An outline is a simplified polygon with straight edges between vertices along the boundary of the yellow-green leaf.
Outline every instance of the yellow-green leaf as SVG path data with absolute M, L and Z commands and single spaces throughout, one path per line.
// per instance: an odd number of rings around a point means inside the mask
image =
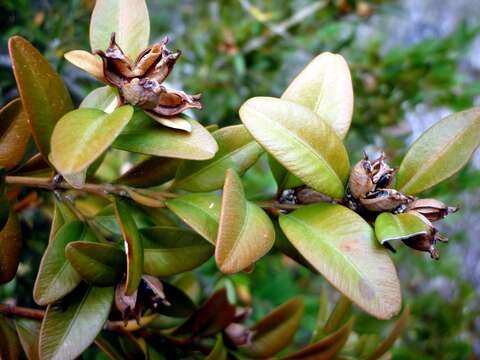
M 215 251 L 215 257 L 217 264 L 221 271 L 228 274 L 238 272 L 247 268 L 264 255 L 270 250 L 274 243 L 275 237 L 275 233 L 272 222 L 264 211 L 256 205 L 246 200 L 241 180 L 234 170 L 228 169 L 226 175 L 222 201 L 218 232 Z
M 252 327 L 253 335 L 250 344 L 240 347 L 241 352 L 245 353 L 249 358 L 268 358 L 274 355 L 289 345 L 297 331 L 303 314 L 304 306 L 302 298 L 295 298 L 278 307 Z
M 17 333 L 21 344 L 25 354 L 28 360 L 39 360 L 39 354 L 38 341 L 41 322 L 37 321 L 28 319 L 16 319 L 15 322 Z
M 142 244 L 141 237 L 131 213 L 130 207 L 126 200 L 122 199 L 119 197 L 115 197 L 114 203 L 115 213 L 118 220 L 123 238 L 125 242 L 125 251 L 127 255 L 127 275 L 125 287 L 125 295 L 132 295 L 137 289 L 143 273 L 144 261 L 144 252 Z
M 99 50 L 105 51 L 109 46 L 111 34 L 116 32 L 116 41 L 128 57 L 135 60 L 138 54 L 148 46 L 150 31 L 150 23 L 147 6 L 145 0 L 97 0 L 91 17 L 90 28 L 90 43 L 92 51 Z
M 236 125 L 223 128 L 216 131 L 212 134 L 218 145 L 218 150 L 213 159 L 202 161 L 185 161 L 180 167 L 177 173 L 173 187 L 179 189 L 196 192 L 208 192 L 222 188 L 224 181 L 226 170 L 229 168 L 233 168 L 241 175 L 258 160 L 263 151 L 262 147 L 253 139 L 243 125 Z
M 39 341 L 40 355 L 40 359 L 59 360 L 66 360 L 75 359 L 87 349 L 101 330 L 109 315 L 114 295 L 114 291 L 113 287 L 104 287 L 82 286 L 65 298 L 60 306 L 49 305 L 46 312 L 41 328 Z
M 255 139 L 279 162 L 307 185 L 324 194 L 339 199 L 344 197 L 344 185 L 349 175 L 349 160 L 345 147 L 333 128 L 326 122 L 321 120 L 314 112 L 303 106 L 289 101 L 266 97 L 256 97 L 245 102 L 240 109 L 240 118 Z
M 458 172 L 467 162 L 480 143 L 480 108 L 472 108 L 472 109 L 452 114 L 441 120 L 423 133 L 411 147 L 405 156 L 399 168 L 397 176 L 397 188 L 401 191 L 408 194 L 415 194 L 428 189 Z
M 50 158 L 52 163 L 60 173 L 65 174 L 77 173 L 85 169 L 101 156 L 104 151 L 110 146 L 126 125 L 132 116 L 133 110 L 131 106 L 126 105 L 116 109 L 113 113 L 109 114 L 97 109 L 82 108 L 71 112 L 62 117 L 55 127 L 52 137 L 52 150 Z
M 0 232 L 0 284 L 2 284 L 10 281 L 15 275 L 19 264 L 21 252 L 22 242 L 20 225 L 17 216 L 14 211 L 10 211 L 7 222 Z
M 187 120 L 192 124 L 192 132 L 190 133 L 179 131 L 162 126 L 151 119 L 142 111 L 139 111 L 134 114 L 129 125 L 116 140 L 113 145 L 116 148 L 123 150 L 149 155 L 196 160 L 205 160 L 214 157 L 218 147 L 214 139 L 210 133 L 196 121 L 191 119 Z
M 221 200 L 218 195 L 210 194 L 190 194 L 182 195 L 166 201 L 167 207 L 188 225 L 212 244 L 215 244 L 217 238 L 221 204 Z
M 44 57 L 26 40 L 19 36 L 15 36 L 9 39 L 9 51 L 12 62 L 13 70 L 24 109 L 27 113 L 29 126 L 36 144 L 46 161 L 50 152 L 50 139 L 56 122 L 65 114 L 73 108 L 72 101 L 64 83 L 60 77 Z
M 28 126 L 26 113 L 23 109 L 21 100 L 17 98 L 0 109 L 0 167 L 11 169 L 20 163 L 25 153 L 28 142 L 30 138 L 30 130 Z
M 144 270 L 146 274 L 160 277 L 169 276 L 191 270 L 205 262 L 213 255 L 214 249 L 212 245 L 207 242 L 198 235 L 191 231 L 173 227 L 165 226 L 158 226 L 160 227 L 146 228 L 140 231 L 143 240 L 144 256 Z
M 211 351 L 206 357 L 205 360 L 227 360 L 228 352 L 223 342 L 222 335 L 217 335 L 217 339 L 214 346 Z
M 388 241 L 405 239 L 413 236 L 427 233 L 428 229 L 427 225 L 417 216 L 413 214 L 405 213 L 395 215 L 395 214 L 385 212 L 376 217 L 375 224 L 375 232 L 377 240 L 382 244 Z
M 106 113 L 110 114 L 118 107 L 120 103 L 120 99 L 118 93 L 116 89 L 110 86 L 105 86 L 96 89 L 91 92 L 84 98 L 79 107 L 82 108 L 93 108 L 104 111 Z
M 353 111 L 353 90 L 351 77 L 347 62 L 341 55 L 328 52 L 324 52 L 313 59 L 290 84 L 283 94 L 282 99 L 291 101 L 307 107 L 319 115 L 320 118 L 330 124 L 336 131 L 340 138 L 344 139 L 350 127 Z
M 71 221 L 62 226 L 56 233 L 54 238 L 47 247 L 42 258 L 35 283 L 33 293 L 33 297 L 36 303 L 40 305 L 50 304 L 60 299 L 71 291 L 81 282 L 81 278 L 71 265 L 65 255 L 65 248 L 69 242 L 81 240 L 88 241 L 94 241 L 95 237 L 89 228 L 79 221 Z
M 315 268 L 336 288 L 364 310 L 379 319 L 388 319 L 399 312 L 401 303 L 400 285 L 395 268 L 385 249 L 376 241 L 373 230 L 363 218 L 347 208 L 340 205 L 321 203 L 306 206 L 287 215 L 280 215 L 280 226 L 290 241 L 305 258 Z

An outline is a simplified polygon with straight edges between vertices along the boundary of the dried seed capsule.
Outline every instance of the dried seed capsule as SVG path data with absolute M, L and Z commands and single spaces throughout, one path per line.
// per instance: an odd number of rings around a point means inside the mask
M 360 204 L 366 209 L 370 211 L 376 212 L 391 211 L 397 208 L 403 204 L 407 204 L 413 201 L 414 199 L 413 197 L 404 195 L 401 193 L 393 189 L 381 189 L 370 193 L 365 197 L 360 199 Z
M 442 219 L 448 215 L 448 214 L 456 212 L 459 209 L 455 207 L 450 207 L 438 200 L 434 199 L 417 199 L 408 205 L 408 210 L 416 211 L 424 216 L 431 221 L 437 221 Z
M 365 154 L 364 158 L 355 165 L 352 169 L 349 179 L 349 188 L 350 192 L 354 198 L 359 199 L 364 197 L 368 193 L 374 189 L 374 186 L 372 178 L 372 163 L 368 160 L 368 156 Z

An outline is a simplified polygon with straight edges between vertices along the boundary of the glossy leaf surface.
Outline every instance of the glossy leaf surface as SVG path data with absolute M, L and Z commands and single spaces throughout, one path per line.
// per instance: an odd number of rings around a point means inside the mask
M 427 226 L 417 215 L 406 213 L 394 215 L 394 214 L 385 212 L 376 217 L 375 224 L 375 232 L 377 240 L 382 244 L 388 241 L 405 239 L 415 235 L 426 234 L 428 230 Z
M 40 358 L 54 360 L 66 360 L 73 359 L 82 354 L 93 341 L 102 328 L 109 314 L 113 300 L 114 295 L 114 291 L 113 287 L 95 287 L 91 286 L 85 287 L 82 286 L 66 298 L 61 306 L 48 306 L 41 329 L 39 338 Z
M 202 194 L 192 194 L 182 195 L 166 201 L 167 207 L 194 230 L 211 243 L 211 244 L 215 244 L 217 238 L 221 204 L 221 200 L 219 196 L 212 194 Z
M 117 217 L 125 244 L 125 251 L 127 255 L 127 275 L 125 287 L 125 295 L 132 295 L 137 289 L 143 273 L 144 259 L 144 254 L 141 237 L 131 213 L 130 206 L 126 200 L 116 197 L 114 203 L 115 213 Z
M 148 187 L 162 184 L 172 179 L 175 175 L 181 160 L 173 158 L 159 157 L 153 156 L 137 164 L 125 173 L 114 182 L 121 184 L 138 187 Z
M 17 215 L 12 211 L 11 211 L 6 224 L 0 232 L 0 284 L 8 282 L 13 279 L 17 271 L 20 259 L 22 244 L 22 237 L 20 225 Z
M 316 268 L 330 283 L 364 310 L 376 317 L 382 319 L 389 319 L 400 311 L 401 300 L 400 285 L 394 265 L 384 249 L 376 242 L 373 230 L 361 217 L 352 211 L 340 205 L 322 203 L 306 206 L 287 215 L 280 215 L 280 226 L 290 241 L 312 266 Z
M 46 160 L 50 151 L 50 139 L 56 122 L 65 114 L 70 111 L 73 107 L 71 98 L 62 80 L 45 58 L 26 40 L 19 36 L 15 36 L 9 39 L 9 51 L 13 66 L 13 70 L 24 109 L 26 111 L 30 128 L 37 147 Z
M 147 48 L 150 34 L 150 23 L 147 6 L 145 0 L 97 0 L 91 17 L 90 28 L 90 43 L 92 51 L 99 50 L 105 51 L 109 47 L 111 34 L 116 32 L 116 40 L 118 44 L 130 59 L 135 59 L 140 52 Z
M 68 243 L 75 241 L 94 241 L 94 236 L 91 231 L 84 224 L 79 221 L 72 221 L 63 225 L 57 232 L 54 238 L 49 244 L 42 258 L 36 280 L 33 292 L 33 296 L 36 303 L 40 305 L 44 305 L 52 303 L 56 301 L 73 290 L 80 282 L 81 278 L 69 262 L 65 255 L 65 248 Z
M 274 244 L 275 234 L 272 222 L 263 210 L 256 205 L 246 200 L 241 179 L 232 169 L 228 169 L 226 176 L 223 194 L 215 252 L 215 258 L 218 266 L 223 273 L 234 273 L 245 269 L 269 251 Z
M 28 142 L 30 138 L 30 131 L 27 120 L 27 114 L 23 109 L 22 104 L 20 99 L 15 99 L 0 109 L 0 166 L 9 169 L 14 167 L 20 163 L 25 153 Z
M 212 134 L 218 145 L 219 149 L 214 158 L 204 161 L 186 161 L 179 167 L 173 187 L 189 191 L 198 192 L 208 192 L 222 188 L 224 182 L 225 174 L 228 168 L 232 168 L 236 170 L 239 175 L 243 175 L 246 170 L 255 163 L 263 152 L 261 146 L 253 139 L 243 125 L 236 125 L 223 128 L 216 131 Z
M 109 114 L 97 109 L 82 108 L 71 112 L 62 117 L 55 127 L 52 137 L 52 146 L 51 161 L 60 173 L 65 174 L 77 173 L 85 169 L 97 159 L 112 144 L 116 137 L 123 129 L 131 118 L 133 111 L 132 107 L 127 105 L 121 107 Z
M 290 84 L 283 94 L 282 99 L 291 101 L 307 107 L 320 116 L 320 118 L 330 124 L 336 131 L 340 138 L 344 138 L 348 132 L 352 118 L 353 110 L 353 90 L 351 77 L 347 62 L 341 55 L 328 52 L 324 52 L 313 59 Z
M 195 120 L 190 119 L 192 126 L 192 132 L 188 133 L 167 128 L 155 122 L 142 112 L 140 111 L 135 113 L 129 125 L 116 140 L 113 145 L 116 148 L 123 150 L 149 155 L 196 160 L 203 160 L 212 158 L 218 149 L 216 142 L 210 133 Z
M 336 198 L 344 198 L 344 186 L 349 173 L 349 161 L 345 147 L 333 128 L 312 111 L 305 107 L 288 101 L 266 97 L 256 97 L 245 102 L 240 109 L 240 117 L 247 128 L 256 140 L 287 169 L 312 188 L 326 195 Z
M 82 108 L 94 108 L 103 111 L 109 114 L 113 112 L 120 104 L 120 99 L 117 90 L 112 87 L 108 86 L 104 86 L 96 89 L 91 92 L 84 98 L 79 107 Z
M 126 261 L 124 252 L 116 246 L 112 245 L 80 241 L 76 241 L 68 244 L 65 249 L 65 254 L 71 264 L 82 279 L 93 285 L 102 286 L 112 286 L 116 284 L 116 281 L 120 280 L 123 274 Z
M 160 227 L 146 228 L 140 231 L 143 240 L 144 256 L 144 270 L 146 274 L 160 277 L 169 276 L 191 270 L 205 262 L 213 255 L 214 247 L 194 232 L 173 227 L 161 226 Z
M 468 161 L 480 143 L 480 108 L 472 108 L 472 109 L 452 114 L 441 120 L 423 133 L 411 147 L 405 156 L 399 168 L 397 176 L 397 188 L 401 191 L 408 194 L 415 194 L 428 189 L 458 172 Z

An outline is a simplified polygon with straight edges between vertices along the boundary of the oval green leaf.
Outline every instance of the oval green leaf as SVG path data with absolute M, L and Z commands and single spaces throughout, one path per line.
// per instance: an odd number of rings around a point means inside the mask
M 223 340 L 222 335 L 217 335 L 217 339 L 214 346 L 211 351 L 206 357 L 205 360 L 227 360 L 228 352 L 228 351 L 223 342 Z
M 251 328 L 253 332 L 253 336 L 250 344 L 240 347 L 241 351 L 251 358 L 269 358 L 289 345 L 297 331 L 303 314 L 304 308 L 303 300 L 300 298 L 295 298 L 283 304 L 275 309 Z
M 182 195 L 166 201 L 167 207 L 195 231 L 212 244 L 215 244 L 217 238 L 221 204 L 221 200 L 218 195 L 210 194 L 202 194 L 192 194 Z
M 352 118 L 354 100 L 352 82 L 348 64 L 341 55 L 328 52 L 324 52 L 313 59 L 290 84 L 283 94 L 282 99 L 288 100 L 304 106 L 310 109 L 334 128 L 341 139 L 345 138 L 350 126 Z
M 68 174 L 77 173 L 85 169 L 101 156 L 104 151 L 110 146 L 126 125 L 132 116 L 133 110 L 131 106 L 126 105 L 116 109 L 113 113 L 109 114 L 97 109 L 84 108 L 75 110 L 62 117 L 55 127 L 52 136 L 52 146 L 51 161 L 58 171 L 63 174 Z
M 132 295 L 137 290 L 143 273 L 144 259 L 144 253 L 140 234 L 131 213 L 131 208 L 127 202 L 127 201 L 119 197 L 115 197 L 114 202 L 115 213 L 118 220 L 123 238 L 125 242 L 125 251 L 127 255 L 127 275 L 125 287 L 125 295 Z
M 375 224 L 375 232 L 377 240 L 382 244 L 388 241 L 405 239 L 413 236 L 427 233 L 428 229 L 427 225 L 417 216 L 413 214 L 405 213 L 395 215 L 395 214 L 385 212 L 376 217 Z
M 224 181 L 227 168 L 234 168 L 240 176 L 255 163 L 263 152 L 262 148 L 250 135 L 243 125 L 236 125 L 223 128 L 216 131 L 212 134 L 218 145 L 218 150 L 214 158 L 204 161 L 185 161 L 180 167 L 177 173 L 173 187 L 179 189 L 195 192 L 207 192 L 216 190 L 222 188 Z
M 450 115 L 441 120 L 423 133 L 411 147 L 405 156 L 399 168 L 397 176 L 397 188 L 402 192 L 409 194 L 415 194 L 428 189 L 458 172 L 467 162 L 480 143 L 480 108 L 472 108 L 472 109 Z
M 160 185 L 172 179 L 173 179 L 182 160 L 173 158 L 159 157 L 151 157 L 134 166 L 114 182 L 121 184 L 138 187 L 148 187 Z
M 113 287 L 97 287 L 89 286 L 86 288 L 82 286 L 63 300 L 61 306 L 48 306 L 41 328 L 39 341 L 40 355 L 40 359 L 59 360 L 68 360 L 73 359 L 80 355 L 94 340 L 97 335 L 101 330 L 109 315 L 114 295 L 114 291 Z
M 303 106 L 284 100 L 266 97 L 256 97 L 249 100 L 242 105 L 239 112 L 242 121 L 253 136 L 268 152 L 286 168 L 295 175 L 307 185 L 324 194 L 339 199 L 344 197 L 344 185 L 349 175 L 349 164 L 348 155 L 342 142 L 332 127 L 318 117 L 314 112 Z
M 399 281 L 394 265 L 384 249 L 376 242 L 373 230 L 361 217 L 352 211 L 340 205 L 321 203 L 306 206 L 287 215 L 280 215 L 280 226 L 290 241 L 312 266 L 316 268 L 330 283 L 365 311 L 380 319 L 389 319 L 400 311 L 401 297 Z
M 0 167 L 11 169 L 20 163 L 25 153 L 28 142 L 30 138 L 30 131 L 27 120 L 27 115 L 22 106 L 21 100 L 17 98 L 17 99 L 11 101 L 0 110 Z
M 20 225 L 17 216 L 14 211 L 10 211 L 7 222 L 0 232 L 0 284 L 6 283 L 13 279 L 17 271 L 20 259 L 22 243 L 22 237 Z
M 106 113 L 110 114 L 118 107 L 120 103 L 120 99 L 118 93 L 116 89 L 110 86 L 105 86 L 96 89 L 91 92 L 84 98 L 79 107 L 82 108 L 92 108 L 104 111 Z
M 12 62 L 13 70 L 24 109 L 27 113 L 29 126 L 37 147 L 47 161 L 50 151 L 50 139 L 56 122 L 65 114 L 70 111 L 73 107 L 71 98 L 62 80 L 45 58 L 26 40 L 19 36 L 15 36 L 9 39 L 9 51 Z
M 124 252 L 116 246 L 108 244 L 103 244 L 80 241 L 76 241 L 68 244 L 65 249 L 65 254 L 73 267 L 83 280 L 93 285 L 102 286 L 114 286 L 118 280 L 120 280 L 124 272 L 126 261 Z
M 91 17 L 90 26 L 90 43 L 92 51 L 99 50 L 105 51 L 109 47 L 111 34 L 116 32 L 116 40 L 118 44 L 122 49 L 131 59 L 135 59 L 148 45 L 150 33 L 150 23 L 148 11 L 145 0 L 97 0 Z
M 57 232 L 54 238 L 49 244 L 42 258 L 35 283 L 33 293 L 33 297 L 36 303 L 40 305 L 50 304 L 60 299 L 71 291 L 81 282 L 81 278 L 69 262 L 65 255 L 65 248 L 68 243 L 75 241 L 95 241 L 95 237 L 89 228 L 79 221 L 72 221 L 63 225 Z
M 41 322 L 37 321 L 28 319 L 16 319 L 15 322 L 17 333 L 21 344 L 25 354 L 28 360 L 38 360 L 39 358 L 38 338 L 39 336 Z
M 214 247 L 194 232 L 173 227 L 163 226 L 147 228 L 140 231 L 143 240 L 144 256 L 144 272 L 147 274 L 160 277 L 170 276 L 194 269 L 205 262 L 213 255 Z
M 241 180 L 234 170 L 228 169 L 226 175 L 220 215 L 218 232 L 215 251 L 215 258 L 218 266 L 222 272 L 229 274 L 241 271 L 253 264 L 254 262 L 263 256 L 272 248 L 275 238 L 275 233 L 272 222 L 264 211 L 254 203 L 248 202 L 245 198 L 243 187 Z
M 192 132 L 190 133 L 167 128 L 157 123 L 151 119 L 142 111 L 137 111 L 134 115 L 129 125 L 116 140 L 113 145 L 117 149 L 149 155 L 186 159 L 199 160 L 205 160 L 214 157 L 218 147 L 213 137 L 206 129 L 193 119 L 188 120 L 192 125 Z

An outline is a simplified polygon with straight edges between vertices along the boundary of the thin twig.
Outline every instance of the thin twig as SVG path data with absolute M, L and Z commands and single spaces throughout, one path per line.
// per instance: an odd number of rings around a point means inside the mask
M 4 304 L 0 304 L 0 313 L 7 316 L 16 317 L 28 318 L 41 321 L 45 315 L 45 311 L 41 310 L 23 307 L 6 305 Z

